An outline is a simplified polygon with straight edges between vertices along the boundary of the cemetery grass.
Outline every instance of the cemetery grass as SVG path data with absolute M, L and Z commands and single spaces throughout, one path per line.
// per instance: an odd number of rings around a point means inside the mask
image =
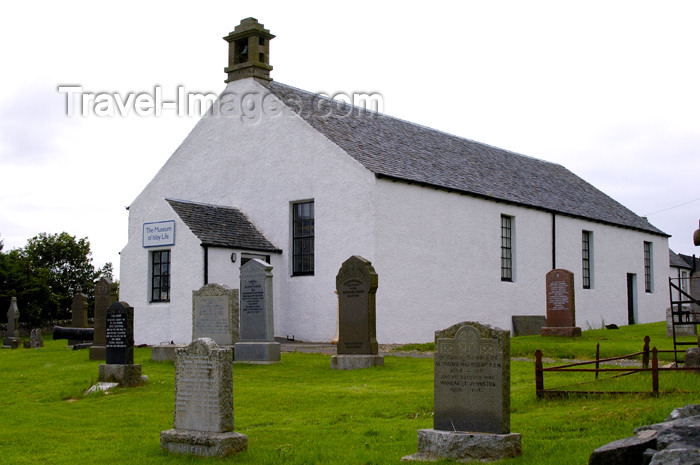
M 432 428 L 433 388 L 433 362 L 431 358 L 385 357 L 385 367 L 352 371 L 331 371 L 329 356 L 319 354 L 283 353 L 281 365 L 234 365 L 235 430 L 248 436 L 248 451 L 225 459 L 185 457 L 165 454 L 159 449 L 159 432 L 173 427 L 174 373 L 173 362 L 150 362 L 150 349 L 136 348 L 134 357 L 150 380 L 143 388 L 117 389 L 108 394 L 82 395 L 96 380 L 99 362 L 88 360 L 88 352 L 67 350 L 64 341 L 47 340 L 45 349 L 0 350 L 1 381 L 0 386 L 0 462 L 10 464 L 66 464 L 85 463 L 162 464 L 224 463 L 257 464 L 399 464 L 401 457 L 417 452 L 417 429 Z M 640 395 L 596 397 L 574 397 L 552 400 L 535 399 L 533 361 L 513 361 L 511 365 L 511 431 L 522 434 L 523 456 L 500 462 L 506 464 L 585 464 L 592 450 L 616 439 L 631 435 L 634 427 L 662 421 L 674 407 L 700 402 L 700 393 L 670 393 L 656 398 Z M 661 389 L 698 390 L 698 377 L 689 373 L 664 373 L 661 378 Z M 634 380 L 629 383 L 642 383 L 648 391 L 647 379 Z

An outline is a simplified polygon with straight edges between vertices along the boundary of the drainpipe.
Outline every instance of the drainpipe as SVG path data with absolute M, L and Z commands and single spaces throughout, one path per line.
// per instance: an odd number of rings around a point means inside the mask
M 204 252 L 204 268 L 203 272 L 204 276 L 203 277 L 204 285 L 208 284 L 208 246 L 203 244 L 202 245 Z
M 552 269 L 556 269 L 556 215 L 553 211 L 552 214 Z

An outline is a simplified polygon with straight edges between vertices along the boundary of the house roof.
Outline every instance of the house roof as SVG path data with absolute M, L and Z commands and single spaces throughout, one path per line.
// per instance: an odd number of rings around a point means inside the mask
M 679 257 L 687 264 L 690 269 L 696 270 L 700 269 L 700 258 L 697 258 L 694 254 L 693 256 L 682 254 L 678 254 Z
M 284 102 L 310 125 L 379 177 L 444 189 L 495 201 L 499 201 L 667 236 L 647 221 L 562 166 L 452 135 L 416 124 L 328 99 L 324 97 L 273 81 L 268 84 L 270 91 Z
M 223 247 L 275 253 L 281 253 L 281 250 L 274 246 L 250 221 L 244 214 L 235 208 L 195 203 L 181 200 L 165 199 L 180 218 L 205 246 Z
M 684 268 L 690 269 L 692 268 L 690 264 L 680 256 L 674 252 L 669 248 L 669 258 L 671 267 Z

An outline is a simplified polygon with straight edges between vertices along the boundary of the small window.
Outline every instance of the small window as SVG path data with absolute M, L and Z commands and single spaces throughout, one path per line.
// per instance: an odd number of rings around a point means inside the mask
M 164 250 L 162 251 L 155 251 L 151 252 L 151 302 L 170 302 L 170 250 Z
M 293 252 L 292 257 L 293 263 L 292 265 L 293 275 L 312 275 L 314 272 L 314 201 L 294 203 L 292 206 L 292 243 Z
M 591 289 L 592 275 L 592 255 L 591 251 L 592 241 L 592 232 L 588 231 L 582 231 L 582 281 L 584 289 Z
M 653 291 L 652 266 L 653 255 L 652 246 L 652 242 L 644 242 L 644 263 L 645 285 L 645 292 L 650 293 L 654 292 Z
M 513 236 L 512 235 L 512 223 L 513 217 L 504 215 L 501 215 L 501 280 L 511 282 L 513 281 L 513 266 L 512 243 Z

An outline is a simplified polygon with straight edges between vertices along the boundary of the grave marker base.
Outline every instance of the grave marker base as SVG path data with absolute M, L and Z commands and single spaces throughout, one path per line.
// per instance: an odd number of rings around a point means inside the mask
M 281 361 L 281 345 L 276 342 L 239 342 L 234 345 L 234 362 L 275 363 Z
M 20 338 L 10 337 L 6 337 L 4 340 L 2 348 L 7 348 L 16 349 L 20 347 L 22 343 Z
M 101 364 L 99 367 L 99 372 L 98 381 L 105 382 L 118 382 L 121 387 L 133 387 L 145 384 L 148 378 L 141 374 L 141 364 Z
M 174 454 L 192 455 L 210 457 L 225 457 L 232 454 L 244 451 L 247 447 L 247 436 L 236 432 L 211 432 L 177 429 L 172 429 L 161 432 L 160 441 L 161 449 Z
M 331 368 L 338 370 L 346 370 L 363 369 L 378 366 L 384 366 L 384 358 L 382 355 L 364 354 L 340 354 L 331 356 Z
M 551 336 L 574 337 L 581 337 L 581 327 L 541 327 L 541 336 Z
M 106 346 L 98 346 L 92 345 L 89 349 L 89 359 L 93 360 L 106 361 Z
M 186 345 L 176 344 L 163 344 L 151 346 L 151 361 L 174 361 L 175 355 L 176 350 L 186 348 Z
M 447 459 L 456 460 L 460 462 L 482 461 L 494 461 L 521 455 L 521 435 L 517 433 L 502 434 L 446 431 L 431 429 L 418 430 L 418 453 L 402 457 L 402 461 L 437 461 Z

